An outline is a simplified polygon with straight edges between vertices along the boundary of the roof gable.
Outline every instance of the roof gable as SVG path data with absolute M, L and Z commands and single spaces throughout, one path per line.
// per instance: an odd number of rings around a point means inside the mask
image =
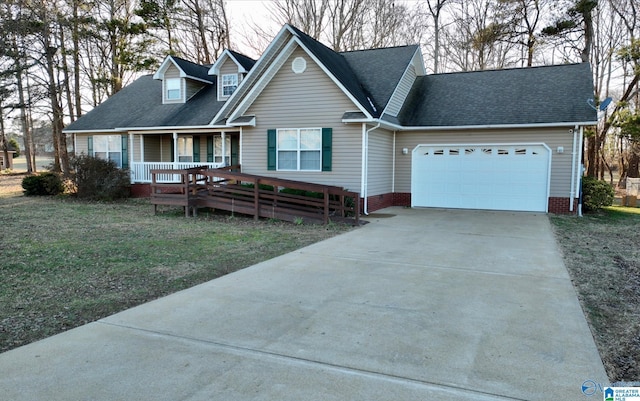
M 238 67 L 238 72 L 242 73 L 246 73 L 250 71 L 254 65 L 255 65 L 256 61 L 240 53 L 227 49 L 225 49 L 208 71 L 209 75 L 220 75 L 220 69 L 227 59 L 232 60 Z
M 349 65 L 360 83 L 364 91 L 372 101 L 379 115 L 386 107 L 401 79 L 408 67 L 412 62 L 416 53 L 420 51 L 418 45 L 405 46 L 375 49 L 346 52 L 340 53 Z
M 427 75 L 417 78 L 399 115 L 399 124 L 409 127 L 447 127 L 545 124 L 564 123 L 596 123 L 596 111 L 588 105 L 587 101 L 593 97 L 592 75 L 588 63 L 485 71 Z
M 187 78 L 209 84 L 213 84 L 213 79 L 209 76 L 207 67 L 173 56 L 167 56 L 156 73 L 153 75 L 153 79 L 163 80 L 164 74 L 172 64 L 174 66 L 180 71 L 180 78 Z

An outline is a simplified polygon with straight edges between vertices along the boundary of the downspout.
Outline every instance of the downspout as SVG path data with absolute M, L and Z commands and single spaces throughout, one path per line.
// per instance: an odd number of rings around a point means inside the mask
M 368 145 L 369 133 L 374 130 L 380 127 L 381 124 L 379 123 L 375 126 L 367 130 L 366 127 L 366 123 L 363 123 L 362 151 L 362 177 L 361 192 L 364 199 L 363 212 L 364 215 L 368 215 L 368 199 L 367 201 L 368 193 Z
M 577 145 L 576 143 L 578 134 L 579 127 L 576 125 L 574 129 L 572 130 L 573 134 L 572 149 L 572 160 L 571 173 L 570 196 L 570 200 L 569 211 L 573 213 L 574 205 L 574 201 L 576 192 L 575 191 L 576 171 Z
M 576 190 L 579 195 L 578 212 L 578 216 L 582 218 L 582 186 L 581 184 L 583 172 L 584 172 L 582 155 L 584 132 L 584 128 L 582 125 L 580 128 L 579 140 L 580 148 L 580 152 L 578 158 L 580 168 L 578 169 L 577 176 Z
M 396 132 L 398 132 L 394 130 L 393 133 L 393 142 L 392 153 L 393 151 L 392 158 L 392 197 L 394 193 L 395 195 L 395 179 L 396 159 Z

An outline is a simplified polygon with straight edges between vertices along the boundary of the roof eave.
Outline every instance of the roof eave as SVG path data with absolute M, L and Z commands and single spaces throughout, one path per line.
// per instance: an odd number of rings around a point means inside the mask
M 380 127 L 398 131 L 448 131 L 459 130 L 482 129 L 495 129 L 538 128 L 568 127 L 583 126 L 589 126 L 596 125 L 597 121 L 562 122 L 544 123 L 512 124 L 499 124 L 477 125 L 449 126 L 405 126 L 396 124 L 380 119 L 343 119 L 342 123 L 379 123 Z

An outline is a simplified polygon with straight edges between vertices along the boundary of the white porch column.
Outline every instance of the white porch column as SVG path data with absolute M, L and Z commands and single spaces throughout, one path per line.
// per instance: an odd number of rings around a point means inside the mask
M 174 164 L 174 169 L 177 169 L 178 157 L 178 134 L 179 133 L 175 132 L 173 134 L 173 148 L 174 156 L 173 154 Z
M 222 144 L 221 148 L 222 156 L 222 160 L 223 166 L 227 166 L 226 161 L 226 133 L 227 132 L 223 131 L 221 133 L 221 138 Z
M 130 132 L 128 133 L 129 147 L 128 145 L 129 160 L 129 168 L 130 178 L 132 182 L 135 181 L 135 174 L 134 161 L 135 163 L 134 154 L 135 156 L 134 147 L 134 134 Z
M 141 134 L 139 134 L 140 148 L 140 162 L 145 162 L 144 153 L 144 144 L 143 135 Z

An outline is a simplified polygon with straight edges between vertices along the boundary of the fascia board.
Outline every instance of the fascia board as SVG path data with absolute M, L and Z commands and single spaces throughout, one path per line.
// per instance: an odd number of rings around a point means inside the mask
M 403 79 L 406 75 L 409 70 L 409 68 L 414 64 L 415 52 L 414 55 L 411 60 L 407 65 L 404 72 L 403 73 L 396 86 L 383 111 L 380 115 L 382 116 L 382 115 L 386 114 L 393 115 L 389 113 L 388 114 L 387 110 L 390 104 L 396 95 L 399 90 L 400 83 L 401 83 Z M 403 107 L 406 100 L 406 95 L 403 101 Z M 416 51 L 417 53 L 419 50 L 419 46 Z M 416 74 L 418 77 L 418 73 L 416 70 Z M 408 93 L 407 91 L 407 97 L 410 91 L 410 89 Z M 398 115 L 394 115 L 395 118 Z M 400 111 L 402 108 L 401 106 Z M 414 82 L 415 84 L 415 79 Z
M 385 120 L 375 120 L 375 122 L 380 122 L 381 125 L 394 130 L 401 131 L 448 131 L 459 130 L 482 129 L 506 129 L 529 128 L 575 127 L 576 126 L 589 126 L 597 124 L 597 121 L 569 122 L 545 123 L 519 124 L 502 124 L 480 125 L 450 126 L 403 126 L 384 121 Z M 361 120 L 360 121 L 354 120 L 348 122 L 366 122 Z
M 209 75 L 219 75 L 220 71 L 221 65 L 224 64 L 225 58 L 229 58 L 237 65 L 239 73 L 244 73 L 248 72 L 242 65 L 233 55 L 228 49 L 225 49 L 221 55 L 216 61 L 210 68 L 208 72 Z
M 367 117 L 372 118 L 371 114 L 368 111 L 342 84 L 324 65 L 300 40 L 297 36 L 293 38 L 296 42 L 320 67 L 332 80 L 342 91 L 356 106 L 360 111 L 364 113 Z
M 192 131 L 193 130 L 205 130 L 218 129 L 229 128 L 229 125 L 200 125 L 196 126 L 168 126 L 146 127 L 127 127 L 117 128 L 118 130 L 123 131 L 131 132 L 138 131 L 163 131 L 174 132 L 186 130 Z
M 238 87 L 234 92 L 227 100 L 224 105 L 214 117 L 211 122 L 211 124 L 219 120 L 227 114 L 231 106 L 226 105 L 232 105 L 234 100 L 243 92 L 245 87 L 250 85 L 257 78 L 254 78 L 262 68 L 262 65 L 267 62 L 266 60 L 270 59 L 273 52 L 275 52 L 281 41 L 283 36 L 287 33 L 292 34 L 292 33 L 286 24 L 275 37 L 256 62 L 245 78 L 240 83 Z
M 159 80 L 163 79 L 164 74 L 166 70 L 168 68 L 168 64 L 169 62 L 173 63 L 180 71 L 182 75 L 184 72 L 179 67 L 173 60 L 171 56 L 167 56 L 162 63 L 159 68 L 157 72 L 153 75 L 153 79 Z
M 426 68 L 424 64 L 424 58 L 420 46 L 418 46 L 414 55 L 411 62 L 417 67 L 417 71 L 416 72 L 417 76 L 422 76 L 427 75 Z
M 122 130 L 118 128 L 111 128 L 109 129 L 100 129 L 78 130 L 71 130 L 63 129 L 62 132 L 66 134 L 75 134 L 96 133 L 113 133 L 122 132 Z
M 281 50 L 279 55 L 274 60 L 258 81 L 235 109 L 229 117 L 230 120 L 237 118 L 252 104 L 276 73 L 283 65 L 285 60 L 292 54 L 295 49 L 295 45 L 299 46 L 323 71 L 340 89 L 352 102 L 357 108 L 369 118 L 373 118 L 370 114 L 353 96 L 340 82 L 300 40 L 297 36 L 293 36 L 286 46 Z
M 280 52 L 256 82 L 251 89 L 231 113 L 228 118 L 228 122 L 237 118 L 245 112 L 255 100 L 277 72 L 282 66 L 287 58 L 292 54 L 295 49 L 295 38 L 292 38 Z

